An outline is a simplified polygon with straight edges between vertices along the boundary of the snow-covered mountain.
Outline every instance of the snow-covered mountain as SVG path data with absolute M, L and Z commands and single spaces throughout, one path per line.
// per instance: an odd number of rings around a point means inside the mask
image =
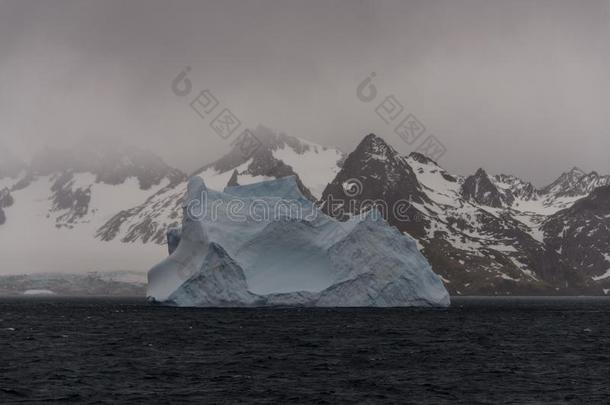
M 569 208 L 560 211 L 548 217 L 543 223 L 541 228 L 544 233 L 545 243 L 559 255 L 561 259 L 566 265 L 583 273 L 604 287 L 606 291 L 610 288 L 610 186 L 603 186 L 596 189 L 588 196 L 579 200 Z
M 266 127 L 258 126 L 253 132 L 260 144 L 253 154 L 246 156 L 236 144 L 226 155 L 194 172 L 202 178 L 211 189 L 221 190 L 228 186 L 245 185 L 276 178 L 295 175 L 301 192 L 313 201 L 320 198 L 323 190 L 339 171 L 344 157 L 343 153 L 337 149 L 329 148 L 294 137 L 276 133 Z M 160 189 L 146 200 L 120 211 L 97 231 L 97 237 L 105 241 L 120 240 L 127 243 L 133 241 L 164 243 L 166 230 L 181 223 L 181 203 L 187 187 L 187 180 Z
M 71 149 L 45 148 L 27 164 L 17 159 L 4 148 L 0 149 L 0 243 L 3 247 L 3 273 L 20 273 L 58 271 L 112 270 L 120 269 L 144 271 L 164 256 L 164 249 L 158 247 L 164 243 L 166 228 L 180 223 L 182 198 L 186 189 L 186 174 L 163 163 L 159 157 L 141 150 L 107 142 L 80 144 Z M 237 144 L 226 155 L 196 171 L 212 187 L 221 189 L 228 185 L 246 184 L 296 174 L 301 192 L 314 202 L 339 170 L 343 157 L 341 151 L 275 132 L 261 126 L 252 131 L 260 144 L 253 154 L 245 155 Z M 36 246 L 37 254 L 32 254 L 31 245 Z
M 325 191 L 322 200 L 327 213 L 334 214 L 327 206 L 329 201 L 341 201 L 348 212 L 357 213 L 362 205 L 373 199 L 381 198 L 387 207 L 389 223 L 417 239 L 423 253 L 432 264 L 434 270 L 444 278 L 448 288 L 454 294 L 578 293 L 602 291 L 596 280 L 601 274 L 590 274 L 574 262 L 570 263 L 553 247 L 549 245 L 542 225 L 552 215 L 587 195 L 592 175 L 581 174 L 569 182 L 554 182 L 563 186 L 537 190 L 530 184 L 513 176 L 501 175 L 490 177 L 482 168 L 467 178 L 451 175 L 433 161 L 417 153 L 405 157 L 399 154 L 379 137 L 368 135 L 346 159 L 341 171 Z M 355 182 L 361 187 L 356 194 L 344 185 Z M 603 255 L 605 245 L 596 243 L 592 249 Z M 405 201 L 411 202 L 396 210 L 395 206 Z
M 378 136 L 368 134 L 347 157 L 340 151 L 258 127 L 253 132 L 261 145 L 252 153 L 246 154 L 235 144 L 226 155 L 196 171 L 213 190 L 294 175 L 301 193 L 319 205 L 324 212 L 344 220 L 352 213 L 367 209 L 376 201 L 384 201 L 390 223 L 415 238 L 419 247 L 453 294 L 472 294 L 597 293 L 608 287 L 609 251 L 604 238 L 608 235 L 606 214 L 585 209 L 587 198 L 604 199 L 596 191 L 610 183 L 610 176 L 584 172 L 575 168 L 564 173 L 548 186 L 538 189 L 528 182 L 511 175 L 490 175 L 482 168 L 469 177 L 451 174 L 427 157 L 417 153 L 402 156 Z M 4 274 L 46 271 L 133 270 L 143 271 L 165 256 L 166 230 L 181 223 L 181 203 L 187 187 L 187 175 L 168 166 L 158 157 L 135 149 L 97 145 L 71 150 L 46 149 L 27 164 L 0 148 L 0 244 L 3 248 Z
M 95 239 L 96 231 L 124 207 L 138 204 L 161 189 L 178 184 L 187 177 L 181 172 L 166 165 L 160 158 L 141 150 L 108 144 L 95 144 L 89 143 L 70 149 L 44 149 L 33 158 L 31 163 L 9 173 L 1 178 L 0 194 L 3 223 L 0 227 L 0 245 L 2 249 L 3 273 L 16 273 L 132 269 L 143 270 L 142 256 L 151 255 L 153 261 L 162 255 L 155 246 L 142 246 L 142 252 L 135 252 L 133 248 L 120 242 L 104 244 Z
M 558 197 L 571 196 L 582 196 L 590 193 L 596 188 L 610 184 L 610 176 L 599 176 L 596 172 L 586 173 L 576 167 L 574 167 L 569 171 L 562 173 L 560 177 L 550 184 L 541 190 L 542 193 Z
M 514 200 L 525 201 L 537 200 L 540 196 L 539 192 L 532 183 L 524 181 L 516 176 L 510 175 L 500 174 L 492 177 L 491 180 L 497 188 L 505 193 L 510 193 Z

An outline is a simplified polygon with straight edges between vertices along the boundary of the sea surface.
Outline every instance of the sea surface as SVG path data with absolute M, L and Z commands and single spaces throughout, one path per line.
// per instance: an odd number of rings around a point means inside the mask
M 156 403 L 237 404 L 242 403 L 313 404 L 370 403 L 425 404 L 610 404 L 610 298 L 455 298 L 451 309 L 310 309 L 288 308 L 245 309 L 197 309 L 147 306 L 142 299 L 78 298 L 0 298 L 0 403 Z

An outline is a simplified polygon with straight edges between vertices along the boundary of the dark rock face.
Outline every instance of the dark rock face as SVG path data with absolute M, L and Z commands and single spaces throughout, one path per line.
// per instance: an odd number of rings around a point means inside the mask
M 414 152 L 410 153 L 409 157 L 418 162 L 425 164 L 432 164 L 437 165 L 437 163 L 430 158 L 418 152 Z
M 9 189 L 5 187 L 5 188 L 0 190 L 0 208 L 4 208 L 9 207 L 14 204 L 14 200 L 11 194 Z
M 83 217 L 88 213 L 89 205 L 91 198 L 91 187 L 79 188 L 73 188 L 73 174 L 69 172 L 62 172 L 56 179 L 51 187 L 52 197 L 52 211 L 63 211 L 57 221 L 57 226 L 71 226 L 74 222 Z
M 227 186 L 231 187 L 232 186 L 239 186 L 238 179 L 238 174 L 237 170 L 234 170 L 232 175 L 227 184 Z
M 495 181 L 497 187 L 498 184 L 503 184 L 507 186 L 508 190 L 504 192 L 509 192 L 514 198 L 518 198 L 525 201 L 538 200 L 540 197 L 540 193 L 535 187 L 532 183 L 524 181 L 516 177 L 511 175 L 500 174 L 493 177 L 494 183 Z
M 500 208 L 504 206 L 509 206 L 514 202 L 514 197 L 509 193 L 502 193 L 492 182 L 485 171 L 480 168 L 474 175 L 467 177 L 462 186 L 462 194 L 465 199 L 473 201 L 479 204 L 497 208 Z
M 441 218 L 431 218 L 433 228 L 444 229 L 419 240 L 424 254 L 431 263 L 435 271 L 442 275 L 448 281 L 447 288 L 454 294 L 486 295 L 523 294 L 570 294 L 592 290 L 582 275 L 573 271 L 561 262 L 557 253 L 550 249 L 543 243 L 533 238 L 526 227 L 511 216 L 509 212 L 499 215 L 493 214 L 479 207 L 474 213 L 463 214 L 458 211 L 446 217 L 447 223 Z M 473 249 L 462 248 L 462 245 L 476 247 Z M 569 285 L 564 283 L 569 279 Z
M 604 277 L 610 268 L 610 186 L 604 186 L 594 190 L 590 195 L 577 201 L 572 207 L 558 212 L 548 218 L 542 226 L 544 232 L 545 242 L 553 251 L 557 252 L 563 262 L 572 269 L 596 280 L 606 287 L 610 286 L 610 278 Z
M 382 139 L 373 134 L 368 134 L 354 151 L 348 155 L 335 179 L 325 188 L 320 204 L 322 209 L 326 214 L 345 220 L 349 214 L 358 214 L 369 209 L 373 206 L 377 206 L 389 222 L 400 230 L 414 236 L 422 236 L 424 232 L 425 215 L 412 205 L 415 203 L 425 203 L 430 201 L 423 191 L 412 169 L 403 157 L 399 154 Z
M 259 126 L 251 132 L 259 145 L 252 153 L 245 153 L 235 143 L 230 151 L 219 159 L 212 163 L 204 166 L 195 171 L 193 174 L 199 173 L 211 167 L 222 173 L 233 169 L 247 162 L 252 158 L 255 162 L 259 162 L 254 166 L 258 166 L 260 170 L 264 171 L 264 167 L 274 167 L 273 163 L 267 162 L 273 151 L 286 147 L 289 147 L 299 154 L 309 151 L 310 145 L 303 143 L 297 138 L 286 135 L 281 133 L 277 134 L 272 130 L 263 126 Z
M 251 154 L 244 154 L 242 150 L 236 145 L 225 155 L 216 161 L 197 170 L 194 174 L 198 174 L 210 168 L 212 168 L 221 173 L 233 170 L 233 174 L 229 180 L 227 186 L 239 185 L 239 175 L 262 176 L 278 178 L 289 176 L 296 176 L 299 187 L 304 196 L 314 202 L 315 198 L 302 182 L 298 173 L 295 172 L 292 167 L 274 157 L 272 152 L 285 147 L 289 147 L 297 153 L 302 154 L 309 150 L 310 145 L 302 143 L 298 138 L 288 136 L 284 134 L 277 134 L 271 130 L 260 125 L 252 132 L 260 144 Z M 250 162 L 246 169 L 238 172 L 235 168 L 249 162 Z
M 15 182 L 20 181 L 19 178 L 22 173 L 27 169 L 27 165 L 21 160 L 13 155 L 4 145 L 0 143 L 0 180 L 5 179 L 14 179 Z M 0 188 L 0 225 L 3 225 L 7 219 L 7 213 L 2 209 L 12 206 L 15 202 L 11 192 L 16 187 L 13 186 L 9 187 Z
M 248 174 L 254 176 L 265 176 L 279 178 L 289 176 L 296 176 L 298 187 L 302 194 L 311 201 L 315 201 L 316 199 L 302 182 L 297 174 L 292 167 L 273 157 L 271 150 L 259 150 L 253 157 L 252 163 L 248 166 L 247 170 L 239 174 Z

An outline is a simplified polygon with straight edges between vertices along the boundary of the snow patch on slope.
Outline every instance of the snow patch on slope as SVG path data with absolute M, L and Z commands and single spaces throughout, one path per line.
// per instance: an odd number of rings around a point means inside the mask
M 164 182 L 148 190 L 141 190 L 137 179 L 129 178 L 123 183 L 115 186 L 102 183 L 88 183 L 94 177 L 87 173 L 74 174 L 73 187 L 91 187 L 91 198 L 87 215 L 70 227 L 59 226 L 57 219 L 64 211 L 53 211 L 50 199 L 54 176 L 43 176 L 35 179 L 28 187 L 11 192 L 16 203 L 4 209 L 7 214 L 6 223 L 0 226 L 0 245 L 2 249 L 3 267 L 12 273 L 39 272 L 67 272 L 91 270 L 142 270 L 163 255 L 162 250 L 153 245 L 143 245 L 140 251 L 118 240 L 101 244 L 95 237 L 96 230 L 116 213 L 122 206 L 136 204 L 168 183 Z M 100 260 L 100 249 L 102 249 L 104 260 Z M 36 254 L 31 254 L 34 245 Z
M 298 153 L 290 147 L 284 146 L 273 151 L 273 156 L 282 161 L 293 168 L 303 183 L 317 200 L 321 197 L 325 187 L 332 181 L 340 169 L 338 163 L 343 157 L 342 153 L 336 149 L 327 148 L 317 144 L 301 140 L 302 143 L 309 146 L 308 150 L 303 153 Z

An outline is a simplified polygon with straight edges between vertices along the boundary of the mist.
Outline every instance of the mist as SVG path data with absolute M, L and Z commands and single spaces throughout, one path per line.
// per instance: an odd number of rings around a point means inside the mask
M 365 134 L 376 132 L 404 154 L 418 146 L 405 144 L 375 112 L 378 102 L 364 103 L 356 95 L 356 87 L 374 71 L 379 101 L 391 94 L 447 148 L 439 163 L 452 172 L 468 175 L 482 166 L 492 173 L 511 173 L 542 186 L 573 166 L 610 174 L 609 104 L 609 2 L 525 1 L 509 2 L 469 1 L 213 1 L 62 1 L 4 0 L 0 6 L 0 143 L 25 160 L 45 145 L 68 146 L 92 139 L 111 139 L 148 148 L 174 166 L 187 172 L 220 156 L 231 147 L 210 128 L 209 121 L 196 115 L 188 104 L 199 91 L 207 89 L 247 127 L 260 125 L 350 152 Z M 177 96 L 170 87 L 173 80 L 188 65 L 193 91 L 188 97 Z

